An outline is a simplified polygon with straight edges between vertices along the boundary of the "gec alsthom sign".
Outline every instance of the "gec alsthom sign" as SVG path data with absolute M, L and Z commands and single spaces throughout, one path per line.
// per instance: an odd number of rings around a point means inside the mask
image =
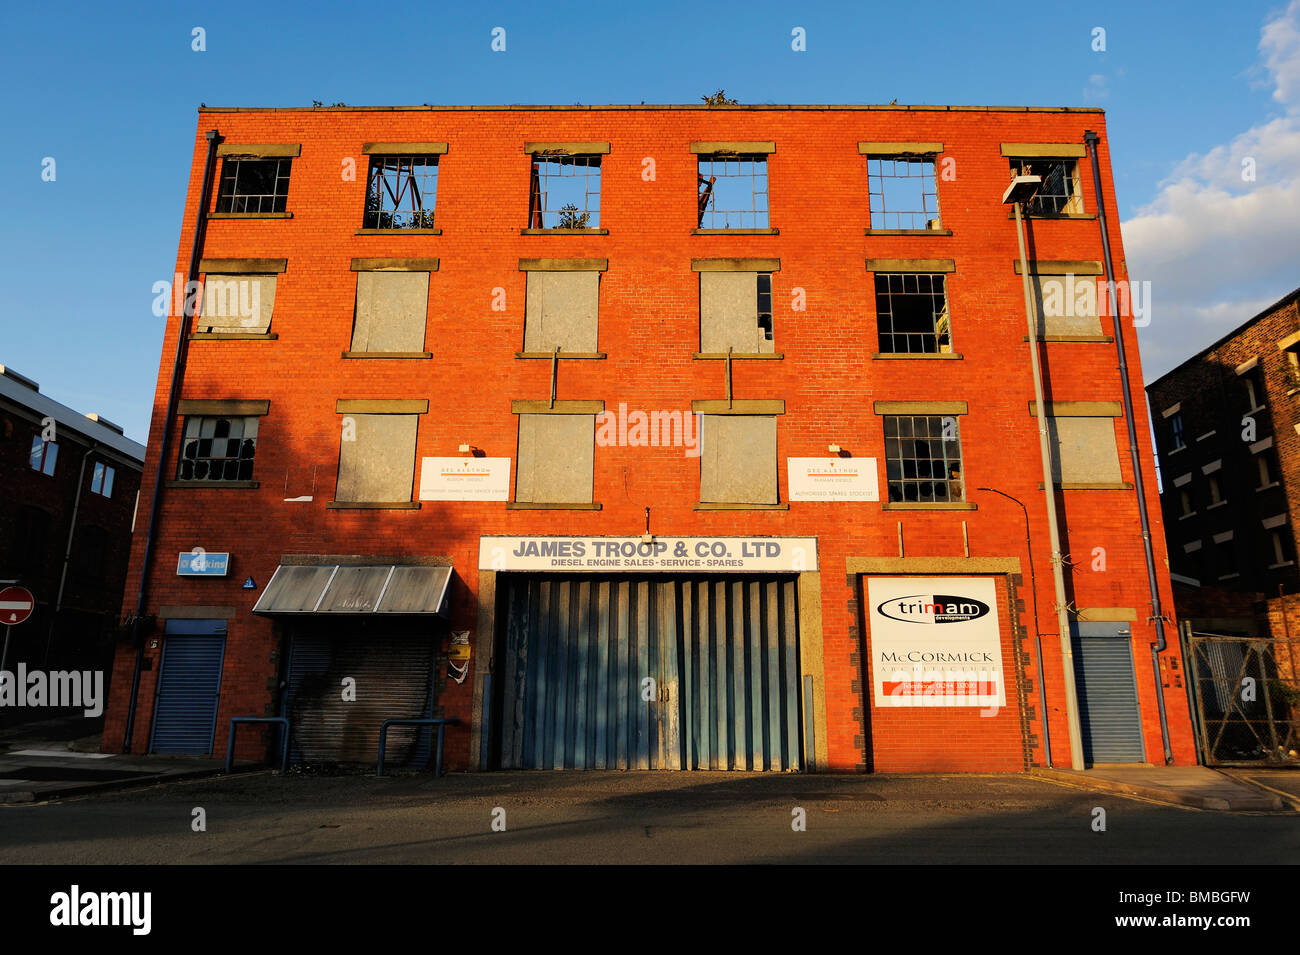
M 584 571 L 607 572 L 629 571 L 722 572 L 801 572 L 817 570 L 816 537 L 654 537 L 647 541 L 640 537 L 572 536 L 486 536 L 480 538 L 479 569 L 503 571 Z
M 867 579 L 874 699 L 876 706 L 904 707 L 961 706 L 988 708 L 1006 706 L 995 583 L 992 579 L 977 577 L 895 577 Z

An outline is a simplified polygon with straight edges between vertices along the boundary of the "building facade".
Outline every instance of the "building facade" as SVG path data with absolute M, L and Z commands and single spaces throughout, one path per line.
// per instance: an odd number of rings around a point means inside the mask
M 110 670 L 113 657 L 145 448 L 125 437 L 121 428 L 95 413 L 83 415 L 41 393 L 37 382 L 8 367 L 0 366 L 0 581 L 17 583 L 31 592 L 36 603 L 29 618 L 12 628 L 4 668 L 12 671 L 21 663 L 31 670 Z M 4 715 L 7 721 L 48 715 L 48 711 L 20 708 Z
M 1162 513 L 1170 548 L 1172 577 L 1179 616 L 1187 619 L 1200 631 L 1288 637 L 1300 621 L 1295 594 L 1300 590 L 1300 572 L 1296 564 L 1295 509 L 1300 498 L 1300 337 L 1299 290 L 1294 291 L 1147 386 L 1163 478 Z
M 1131 318 L 1121 319 L 1131 367 L 1121 382 L 1109 322 L 1095 304 L 1103 254 L 1085 132 L 1096 131 L 1116 279 L 1126 282 L 1102 113 L 1098 110 L 871 107 L 432 107 L 201 110 L 145 477 L 163 469 L 154 559 L 143 569 L 145 527 L 137 527 L 130 578 L 148 574 L 138 642 L 119 647 L 104 746 L 111 751 L 224 752 L 230 716 L 286 716 L 296 761 L 372 760 L 385 717 L 455 717 L 445 740 L 450 768 L 691 768 L 843 771 L 1018 770 L 1070 761 L 1069 676 L 1078 684 L 1079 735 L 1090 761 L 1194 761 L 1176 644 L 1157 655 L 1122 398 L 1143 399 Z M 1001 197 L 1013 172 L 1042 178 L 1026 222 L 1073 634 L 1058 634 L 1016 224 Z M 427 755 L 427 732 L 394 728 L 389 757 L 415 765 Z M 271 737 L 244 730 L 237 752 L 262 756 Z M 174 351 L 182 357 L 174 417 L 167 415 Z M 187 309 L 184 281 L 204 281 Z M 1142 428 L 1136 459 L 1153 460 Z

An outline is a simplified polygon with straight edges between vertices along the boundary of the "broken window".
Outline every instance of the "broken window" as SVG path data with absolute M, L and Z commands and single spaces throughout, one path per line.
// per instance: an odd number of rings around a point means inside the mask
M 281 213 L 286 210 L 287 194 L 292 159 L 287 158 L 272 159 L 224 159 L 216 207 L 217 213 Z
M 700 272 L 700 352 L 711 354 L 726 354 L 729 350 L 737 354 L 773 353 L 774 347 L 772 300 L 772 275 L 767 272 Z
M 115 473 L 115 468 L 101 462 L 96 462 L 93 470 L 91 486 L 91 492 L 111 499 Z
M 363 227 L 367 229 L 433 229 L 434 225 L 438 167 L 438 155 L 393 156 L 389 155 L 371 155 Z
M 58 446 L 56 442 L 43 440 L 42 436 L 38 434 L 33 437 L 29 459 L 31 468 L 48 476 L 52 476 L 55 471 L 58 453 Z
M 1083 212 L 1082 197 L 1079 181 L 1077 163 L 1075 159 L 1013 158 L 1009 160 L 1012 176 L 1039 176 L 1041 182 L 1035 197 L 1026 204 L 1025 211 L 1031 215 L 1079 214 Z
M 950 324 L 944 273 L 879 273 L 875 274 L 876 305 L 879 345 L 881 353 L 951 353 Z
M 1193 503 L 1190 489 L 1184 487 L 1179 490 L 1180 512 L 1180 516 L 1191 516 L 1194 512 L 1193 507 Z
M 187 416 L 185 420 L 184 433 L 177 477 L 183 481 L 246 481 L 252 479 L 258 420 L 256 416 L 228 417 Z
M 941 228 L 937 195 L 934 157 L 881 156 L 868 158 L 869 202 L 871 229 L 876 230 L 937 230 Z
M 601 155 L 559 155 L 535 154 L 532 161 L 529 220 L 529 229 L 599 229 L 600 208 Z
M 927 416 L 884 416 L 884 429 L 888 500 L 892 502 L 944 502 L 964 500 L 960 441 L 957 417 L 931 415 Z
M 700 155 L 698 162 L 698 227 L 708 229 L 765 229 L 769 227 L 767 171 L 767 156 L 763 154 L 748 154 L 728 155 Z

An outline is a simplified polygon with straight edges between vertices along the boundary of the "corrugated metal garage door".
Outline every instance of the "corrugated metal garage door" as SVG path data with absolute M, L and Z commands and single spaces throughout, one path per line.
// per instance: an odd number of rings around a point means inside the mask
M 428 636 L 384 636 L 296 633 L 291 636 L 287 681 L 286 714 L 291 720 L 291 760 L 305 763 L 376 762 L 379 728 L 385 719 L 429 716 L 433 702 L 434 637 Z M 410 727 L 392 727 L 388 735 L 386 759 L 395 765 L 428 762 L 430 730 Z M 355 681 L 355 701 L 345 701 L 343 680 L 351 676 Z
M 224 656 L 226 620 L 168 620 L 166 624 L 151 733 L 150 752 L 160 754 L 209 755 L 212 751 Z
M 503 588 L 504 623 L 499 639 L 500 764 L 503 768 L 784 770 L 802 768 L 796 587 L 793 577 L 565 577 L 508 575 Z
M 1124 625 L 1103 623 L 1078 623 L 1072 627 L 1073 658 L 1085 760 L 1089 763 L 1144 762 L 1145 756 L 1129 630 Z

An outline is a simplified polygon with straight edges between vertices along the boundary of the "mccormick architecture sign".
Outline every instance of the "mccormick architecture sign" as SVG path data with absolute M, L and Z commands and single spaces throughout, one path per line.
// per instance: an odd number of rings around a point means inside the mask
M 990 578 L 951 577 L 907 578 L 868 578 L 867 585 L 875 705 L 884 707 L 967 706 L 986 708 L 1006 706 L 995 585 Z
M 479 569 L 500 571 L 691 572 L 801 572 L 817 570 L 816 537 L 654 537 L 649 540 L 636 537 L 568 536 L 480 537 Z

